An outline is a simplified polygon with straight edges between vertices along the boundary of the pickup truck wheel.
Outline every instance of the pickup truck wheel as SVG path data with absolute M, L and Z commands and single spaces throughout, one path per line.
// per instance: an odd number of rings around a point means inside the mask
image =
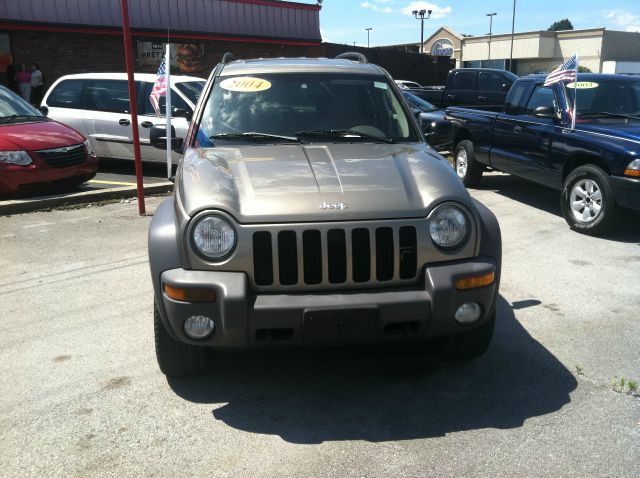
M 464 140 L 457 144 L 455 155 L 455 169 L 458 176 L 466 187 L 472 187 L 478 183 L 482 176 L 484 168 L 482 164 L 478 163 L 475 158 L 473 143 L 468 140 Z
M 597 166 L 588 164 L 577 168 L 568 175 L 564 183 L 561 199 L 561 210 L 566 221 L 573 230 L 589 235 L 599 235 L 610 229 L 615 222 L 617 207 L 607 174 Z
M 488 348 L 492 339 L 495 325 L 496 314 L 495 309 L 487 321 L 477 328 L 470 331 L 446 337 L 440 344 L 438 351 L 440 356 L 445 359 L 462 360 L 468 360 L 482 355 Z
M 168 377 L 175 378 L 193 375 L 203 371 L 206 367 L 203 348 L 182 343 L 175 340 L 169 335 L 162 321 L 158 307 L 154 300 L 154 328 L 156 355 L 160 370 Z

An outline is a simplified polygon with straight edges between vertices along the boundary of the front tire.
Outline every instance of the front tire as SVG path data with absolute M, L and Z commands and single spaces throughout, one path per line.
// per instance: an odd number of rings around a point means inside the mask
M 454 165 L 456 173 L 466 187 L 472 187 L 479 183 L 483 174 L 484 166 L 475 159 L 474 147 L 472 142 L 468 140 L 464 140 L 457 144 L 455 154 L 455 165 Z
M 485 353 L 489 346 L 492 339 L 495 325 L 496 314 L 495 309 L 491 316 L 481 325 L 477 328 L 472 330 L 447 337 L 441 342 L 438 352 L 442 358 L 456 360 L 469 360 L 477 357 Z
M 615 222 L 615 217 L 617 213 L 617 207 L 609 181 L 608 176 L 604 171 L 595 165 L 588 164 L 579 167 L 570 172 L 564 183 L 561 198 L 561 208 L 563 216 L 572 230 L 588 235 L 599 235 L 611 229 Z
M 171 337 L 167 331 L 161 317 L 157 304 L 154 299 L 154 324 L 155 346 L 157 359 L 160 370 L 169 378 L 178 378 L 197 374 L 205 370 L 206 366 L 203 348 L 178 342 Z

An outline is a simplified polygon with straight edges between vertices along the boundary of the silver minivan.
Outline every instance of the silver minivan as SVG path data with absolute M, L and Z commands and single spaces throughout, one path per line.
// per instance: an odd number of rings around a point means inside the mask
M 42 105 L 50 118 L 68 125 L 81 132 L 90 139 L 94 149 L 99 157 L 112 158 L 133 159 L 133 140 L 127 78 L 126 73 L 86 73 L 64 76 L 58 79 L 45 94 Z M 165 124 L 165 118 L 157 116 L 149 98 L 157 75 L 135 73 L 141 155 L 143 160 L 156 161 L 166 161 L 166 153 L 150 146 L 149 139 L 150 128 L 156 124 Z M 200 94 L 206 81 L 202 78 L 185 76 L 172 76 L 172 123 L 178 137 L 184 137 Z M 166 97 L 160 97 L 161 114 L 165 115 Z M 177 164 L 180 155 L 174 153 L 173 162 Z

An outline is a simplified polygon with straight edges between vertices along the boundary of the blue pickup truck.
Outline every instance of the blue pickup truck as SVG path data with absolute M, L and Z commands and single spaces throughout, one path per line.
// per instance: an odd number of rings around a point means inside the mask
M 590 235 L 602 234 L 613 226 L 620 214 L 629 213 L 625 209 L 640 210 L 640 78 L 620 75 L 579 74 L 577 84 L 557 83 L 547 87 L 543 86 L 545 76 L 533 75 L 520 78 L 513 84 L 500 113 L 451 107 L 446 110 L 446 118 L 453 123 L 452 131 L 455 148 L 455 170 L 466 186 L 472 187 L 480 181 L 484 170 L 488 168 L 512 174 L 561 191 L 561 208 L 563 216 L 572 229 Z M 574 95 L 577 90 L 577 113 L 575 130 L 570 129 Z

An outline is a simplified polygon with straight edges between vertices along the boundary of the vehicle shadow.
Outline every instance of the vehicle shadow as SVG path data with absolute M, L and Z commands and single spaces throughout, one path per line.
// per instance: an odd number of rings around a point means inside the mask
M 458 431 L 488 428 L 519 428 L 526 419 L 555 412 L 570 402 L 570 393 L 578 386 L 575 378 L 548 350 L 529 335 L 515 317 L 511 306 L 500 296 L 494 340 L 486 355 L 467 363 L 439 361 L 422 347 L 412 347 L 327 350 L 218 354 L 218 368 L 201 377 L 169 381 L 176 394 L 188 401 L 215 404 L 211 417 L 237 429 L 255 433 L 278 435 L 288 442 L 306 444 L 337 440 L 364 440 L 375 442 L 435 437 Z
M 474 189 L 494 192 L 500 195 L 562 218 L 560 206 L 560 192 L 556 190 L 534 183 L 512 175 L 500 173 L 490 173 L 484 175 L 478 185 Z M 640 243 L 640 213 L 629 210 L 622 210 L 618 215 L 618 224 L 609 233 L 599 236 L 600 239 L 618 242 L 631 243 Z

